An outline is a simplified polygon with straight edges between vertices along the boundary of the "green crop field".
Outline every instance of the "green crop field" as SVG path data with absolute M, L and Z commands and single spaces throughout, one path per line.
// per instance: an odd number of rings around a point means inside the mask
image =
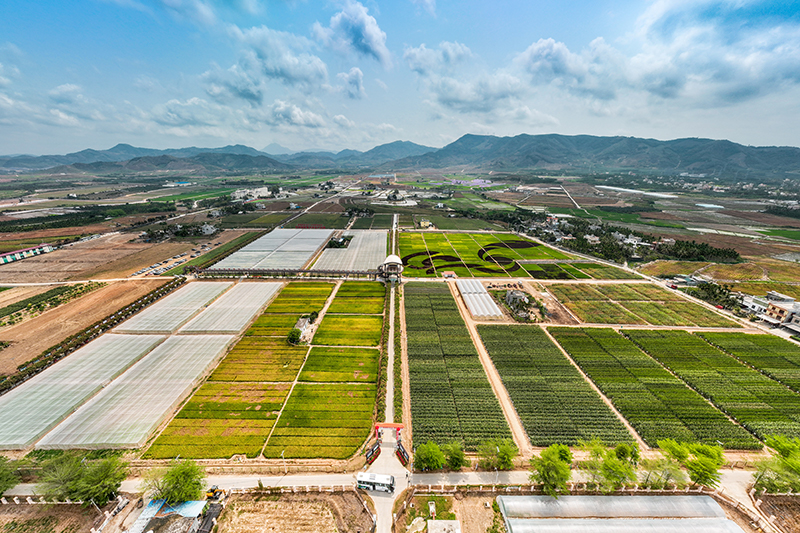
M 780 382 L 794 390 L 800 393 L 800 348 L 795 344 L 772 335 L 754 335 L 735 332 L 727 333 L 718 333 L 704 332 L 699 335 L 715 346 L 732 355 L 741 361 L 763 372 L 770 377 Z
M 327 313 L 368 314 L 382 314 L 384 309 L 384 304 L 386 289 L 382 283 L 376 282 L 346 282 L 340 286 L 331 305 L 328 309 Z
M 356 219 L 354 223 L 351 225 L 351 229 L 372 229 L 373 219 L 371 218 L 363 218 L 359 217 L 361 218 Z
M 242 383 L 223 383 L 207 382 L 201 386 L 169 425 L 159 436 L 147 452 L 147 458 L 171 458 L 178 455 L 189 458 L 220 458 L 242 453 L 250 457 L 258 456 L 290 389 L 290 384 Z
M 339 213 L 305 213 L 284 226 L 288 228 L 319 227 L 329 229 L 341 229 L 345 228 L 350 218 Z
M 299 381 L 310 382 L 369 382 L 374 383 L 377 379 L 379 350 L 373 349 L 320 347 L 312 347 L 306 362 L 300 375 Z
M 760 449 L 761 445 L 747 430 L 733 423 L 721 412 L 713 407 L 701 396 L 647 355 L 628 339 L 608 328 L 548 328 L 552 335 L 630 423 L 648 445 L 655 446 L 658 440 L 669 438 L 681 442 L 701 442 L 709 444 L 720 442 L 728 449 Z
M 498 326 L 478 325 L 479 332 L 530 439 L 533 446 L 547 446 L 554 443 L 574 445 L 580 440 L 589 440 L 595 437 L 610 445 L 634 440 L 625 426 L 540 328 L 525 326 Z
M 266 312 L 269 313 L 310 313 L 314 311 L 320 312 L 335 286 L 327 282 L 293 282 L 284 288 L 275 300 L 271 303 Z
M 321 323 L 312 342 L 317 345 L 344 346 L 364 346 L 369 347 L 378 346 L 381 340 L 383 317 L 370 315 L 340 315 L 326 314 Z
M 213 381 L 237 381 L 241 382 L 274 381 L 286 381 L 294 379 L 298 372 L 308 351 L 308 347 L 288 345 L 285 338 L 244 336 L 214 371 L 209 379 Z
M 289 332 L 295 325 L 300 317 L 300 314 L 264 314 L 257 319 L 245 333 L 246 336 L 287 336 Z
M 271 227 L 279 225 L 283 221 L 289 217 L 289 213 L 271 213 L 259 217 L 246 223 L 247 226 L 267 227 Z
M 572 275 L 556 265 L 519 265 L 518 260 L 565 260 L 573 257 L 549 247 L 511 234 L 472 234 L 427 232 L 413 233 L 407 232 L 399 235 L 400 255 L 405 266 L 407 275 L 411 277 L 426 277 L 440 275 L 444 271 L 452 271 L 461 277 L 484 277 L 517 275 L 524 274 L 526 268 L 530 267 L 533 272 L 542 272 L 540 277 L 550 279 L 551 271 L 567 279 L 572 279 Z
M 366 439 L 371 432 L 377 387 L 373 384 L 297 384 L 288 401 L 264 450 L 265 458 L 279 458 L 283 452 L 285 458 L 325 458 L 344 459 L 350 456 Z
M 678 326 L 720 327 L 739 328 L 738 324 L 702 306 L 686 300 L 679 295 L 651 284 L 575 285 L 555 284 L 548 287 L 551 293 L 577 316 L 582 322 L 600 324 L 622 324 Z
M 789 437 L 800 437 L 800 402 L 797 394 L 784 385 L 745 365 L 709 344 L 702 338 L 684 331 L 658 331 L 630 330 L 625 333 L 645 351 L 728 415 L 761 439 L 774 435 L 785 435 Z
M 404 284 L 404 299 L 406 323 L 408 333 L 409 385 L 414 441 L 422 444 L 430 440 L 443 444 L 455 440 L 463 442 L 466 449 L 473 450 L 484 440 L 494 438 L 510 438 L 511 434 L 499 404 L 489 383 L 467 329 L 447 285 L 421 282 Z

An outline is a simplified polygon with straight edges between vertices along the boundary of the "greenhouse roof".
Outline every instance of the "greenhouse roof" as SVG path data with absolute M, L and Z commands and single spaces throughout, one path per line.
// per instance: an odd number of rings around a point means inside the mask
M 695 518 L 693 519 L 678 519 L 674 520 L 664 519 L 535 519 L 531 520 L 521 519 L 508 520 L 508 533 L 688 533 L 745 533 L 735 522 L 726 519 L 710 518 Z
M 498 496 L 497 501 L 504 516 L 509 519 L 518 518 L 632 518 L 636 517 L 649 518 L 726 518 L 724 511 L 717 502 L 708 496 L 692 496 L 686 495 L 664 496 L 584 496 L 565 495 L 557 499 L 547 496 Z

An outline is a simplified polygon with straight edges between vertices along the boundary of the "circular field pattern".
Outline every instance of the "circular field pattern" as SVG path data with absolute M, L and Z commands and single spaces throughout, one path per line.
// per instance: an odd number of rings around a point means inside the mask
M 537 247 L 538 243 L 522 240 L 493 243 L 479 249 L 476 257 L 483 262 L 479 263 L 466 262 L 457 256 L 449 255 L 433 250 L 408 254 L 401 259 L 405 268 L 424 270 L 428 274 L 434 274 L 436 270 L 463 267 L 480 272 L 490 274 L 498 274 L 511 273 L 521 269 L 514 259 L 498 253 L 504 249 L 521 249 Z M 419 258 L 425 258 L 418 262 Z

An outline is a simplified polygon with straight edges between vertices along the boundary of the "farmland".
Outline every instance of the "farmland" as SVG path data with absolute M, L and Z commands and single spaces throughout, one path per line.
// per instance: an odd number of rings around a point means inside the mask
M 251 242 L 214 265 L 211 271 L 222 269 L 246 269 L 302 268 L 322 246 L 326 244 L 332 232 L 328 230 L 312 229 L 276 229 Z
M 370 270 L 374 271 L 385 259 L 387 255 L 387 231 L 351 231 L 345 232 L 344 236 L 353 236 L 347 248 L 326 248 L 311 268 L 314 270 L 363 271 Z
M 286 228 L 313 228 L 342 229 L 347 225 L 349 218 L 340 213 L 306 213 L 293 220 L 285 225 Z
M 228 457 L 241 453 L 253 458 L 263 453 L 267 457 L 307 458 L 322 457 L 339 459 L 349 457 L 364 442 L 372 422 L 375 403 L 379 351 L 375 349 L 326 346 L 291 346 L 285 337 L 301 315 L 321 310 L 332 293 L 333 284 L 324 282 L 295 282 L 287 285 L 261 316 L 256 319 L 241 339 L 148 450 L 147 457 L 165 458 L 177 455 L 194 458 Z M 380 340 L 382 317 L 373 315 L 331 315 L 323 317 L 335 326 L 323 334 L 324 340 L 341 346 L 357 342 L 349 325 L 342 326 L 336 319 L 371 319 L 366 342 L 377 345 Z M 370 309 L 375 310 L 375 300 L 379 300 L 382 312 L 384 287 L 379 283 L 354 282 L 343 284 L 339 290 L 344 298 L 372 300 Z
M 342 285 L 337 292 L 334 300 L 328 310 L 329 313 L 374 314 L 382 314 L 384 309 L 385 292 L 386 290 L 383 284 L 375 282 L 349 282 Z
M 710 444 L 722 443 L 728 449 L 757 449 L 762 447 L 745 429 L 733 423 L 695 391 L 648 356 L 629 340 L 608 328 L 549 328 L 550 332 L 581 368 L 595 383 L 649 445 L 655 446 L 658 440 L 669 438 L 681 442 L 702 442 Z
M 320 325 L 313 340 L 314 344 L 336 346 L 357 346 L 374 347 L 379 345 L 382 332 L 385 288 L 382 283 L 370 282 L 350 282 L 342 285 L 337 292 L 334 299 Z
M 786 385 L 795 391 L 800 393 L 800 349 L 797 345 L 772 335 L 751 335 L 740 333 L 702 333 L 701 336 L 713 345 L 732 355 L 741 361 L 763 372 L 770 377 Z
M 557 348 L 540 328 L 525 326 L 495 326 L 479 325 L 478 329 L 484 344 L 502 379 L 533 446 L 547 446 L 554 443 L 574 445 L 580 440 L 589 440 L 596 437 L 608 444 L 631 441 L 632 437 L 623 424 L 586 381 L 580 373 Z
M 399 236 L 400 255 L 406 268 L 406 275 L 413 277 L 430 277 L 441 275 L 441 271 L 452 271 L 461 277 L 530 276 L 537 279 L 636 279 L 636 275 L 614 267 L 587 262 L 574 262 L 575 258 L 551 247 L 510 234 L 477 234 L 422 232 L 417 233 L 405 232 Z
M 554 284 L 547 288 L 583 322 L 601 324 L 617 324 L 716 327 L 739 327 L 739 325 L 702 306 L 686 300 L 680 296 L 651 284 L 576 285 Z
M 728 415 L 761 439 L 777 434 L 800 438 L 800 405 L 797 394 L 776 381 L 745 365 L 711 345 L 698 336 L 684 331 L 654 331 L 630 330 L 625 333 L 645 351 Z
M 424 443 L 430 440 L 443 444 L 453 440 L 462 441 L 467 449 L 473 450 L 485 439 L 510 437 L 510 432 L 497 399 L 494 394 L 486 376 L 473 343 L 448 287 L 443 284 L 409 283 L 404 286 L 405 313 L 408 336 L 408 351 L 413 435 L 415 442 Z

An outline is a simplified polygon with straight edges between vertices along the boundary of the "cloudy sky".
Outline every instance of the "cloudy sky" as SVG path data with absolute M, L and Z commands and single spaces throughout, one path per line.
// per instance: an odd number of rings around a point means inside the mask
M 121 0 L 14 0 L 0 3 L 0 154 L 40 154 L 108 148 L 119 142 L 155 148 L 244 144 L 260 149 L 273 142 L 292 149 L 365 149 L 399 139 L 440 147 L 467 133 L 503 135 L 546 133 L 641 136 L 663 139 L 682 137 L 726 138 L 743 144 L 800 146 L 800 0 L 562 0 L 558 2 L 534 0 Z

